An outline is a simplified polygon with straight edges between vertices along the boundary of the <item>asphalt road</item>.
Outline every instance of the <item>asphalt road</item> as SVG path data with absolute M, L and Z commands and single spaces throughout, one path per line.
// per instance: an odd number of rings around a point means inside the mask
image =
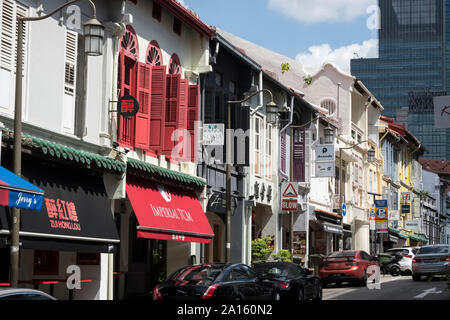
M 397 277 L 387 276 L 381 276 L 381 280 L 380 289 L 369 289 L 366 287 L 359 287 L 349 284 L 342 284 L 338 286 L 332 285 L 323 289 L 323 300 L 450 300 L 450 289 L 446 289 L 448 281 L 436 278 L 429 281 L 424 277 L 420 282 L 413 281 L 411 276 L 401 276 Z

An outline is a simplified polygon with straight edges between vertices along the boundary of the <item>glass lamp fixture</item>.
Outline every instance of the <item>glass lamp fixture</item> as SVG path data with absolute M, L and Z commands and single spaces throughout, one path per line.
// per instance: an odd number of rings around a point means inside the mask
M 97 19 L 93 18 L 86 23 L 83 30 L 84 31 L 85 45 L 85 53 L 90 56 L 99 56 L 103 54 L 103 50 L 104 27 Z

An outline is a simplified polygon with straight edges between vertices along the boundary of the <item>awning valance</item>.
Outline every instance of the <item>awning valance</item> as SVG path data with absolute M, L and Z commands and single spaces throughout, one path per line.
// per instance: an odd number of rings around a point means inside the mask
M 42 207 L 44 196 L 44 191 L 1 166 L 0 167 L 0 206 L 7 206 L 40 211 Z
M 84 175 L 73 171 L 40 165 L 31 166 L 29 162 L 23 169 L 23 174 L 31 182 L 46 192 L 41 211 L 21 210 L 20 236 L 23 247 L 32 248 L 45 248 L 50 246 L 42 246 L 42 243 L 51 243 L 53 250 L 85 252 L 110 252 L 110 245 L 119 243 L 119 238 L 117 233 L 109 200 L 107 196 L 103 182 L 100 177 Z M 11 217 L 8 207 L 0 207 L 0 234 L 10 235 Z M 88 246 L 97 248 L 92 250 Z
M 197 197 L 193 191 L 172 187 L 138 178 L 132 178 L 127 181 L 127 193 L 139 224 L 137 228 L 137 235 L 142 238 L 181 241 L 191 242 L 210 243 L 214 235 L 208 220 Z

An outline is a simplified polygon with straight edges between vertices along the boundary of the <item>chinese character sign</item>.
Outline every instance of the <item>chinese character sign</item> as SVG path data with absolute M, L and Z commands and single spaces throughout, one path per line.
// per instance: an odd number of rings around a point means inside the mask
M 51 228 L 63 229 L 74 230 L 82 230 L 79 222 L 75 204 L 74 202 L 66 201 L 59 199 L 45 198 L 45 205 Z

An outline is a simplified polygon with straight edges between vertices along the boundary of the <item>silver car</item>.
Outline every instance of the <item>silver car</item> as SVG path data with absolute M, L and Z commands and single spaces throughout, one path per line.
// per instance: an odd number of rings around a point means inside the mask
M 422 276 L 444 275 L 448 275 L 448 272 L 450 272 L 450 245 L 435 244 L 437 245 L 430 245 L 421 247 L 414 257 L 412 265 L 412 277 L 414 281 L 419 281 Z
M 56 300 L 55 298 L 49 295 L 44 292 L 38 290 L 23 288 L 0 288 L 0 301 L 12 301 L 37 300 L 41 301 L 50 300 Z

